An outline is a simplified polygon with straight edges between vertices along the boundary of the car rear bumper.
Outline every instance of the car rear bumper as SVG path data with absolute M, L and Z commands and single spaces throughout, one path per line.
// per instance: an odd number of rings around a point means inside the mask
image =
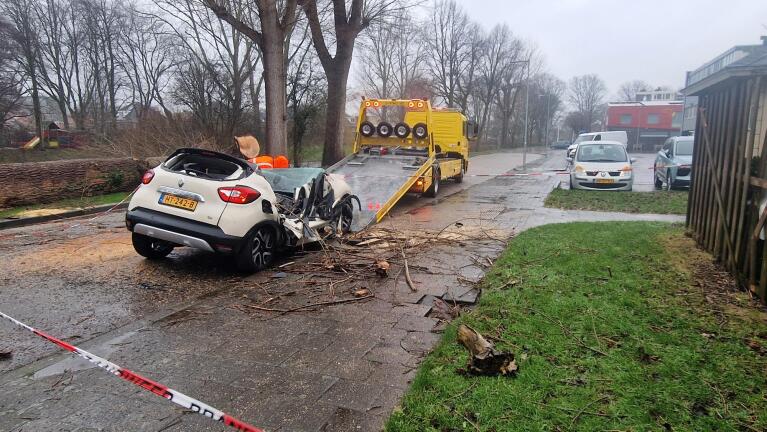
M 199 249 L 224 253 L 230 253 L 238 251 L 243 242 L 243 238 L 225 234 L 219 227 L 140 207 L 136 207 L 126 213 L 126 228 L 136 233 L 163 240 L 182 246 L 187 246 Z

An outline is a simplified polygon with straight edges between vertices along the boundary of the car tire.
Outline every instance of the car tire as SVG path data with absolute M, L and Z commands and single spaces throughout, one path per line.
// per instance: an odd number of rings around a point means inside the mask
M 248 236 L 237 256 L 237 267 L 240 271 L 250 273 L 256 272 L 268 267 L 274 262 L 277 238 L 274 230 L 268 226 L 262 226 L 257 229 Z
M 342 234 L 347 234 L 351 231 L 353 223 L 353 205 L 351 200 L 347 200 L 346 202 L 342 204 L 341 211 L 339 215 L 338 219 L 335 224 L 336 232 L 340 232 Z
M 424 192 L 424 197 L 434 198 L 438 195 L 439 189 L 439 184 L 440 176 L 439 169 L 433 166 L 432 171 L 432 183 L 430 187 Z
M 133 232 L 132 235 L 132 243 L 134 248 L 138 254 L 148 259 L 152 260 L 164 258 L 176 247 L 171 243 Z

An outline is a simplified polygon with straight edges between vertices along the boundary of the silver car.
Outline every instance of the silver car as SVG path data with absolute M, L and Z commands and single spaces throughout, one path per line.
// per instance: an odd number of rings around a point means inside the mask
M 691 167 L 694 141 L 694 137 L 690 136 L 670 137 L 657 155 L 654 165 L 654 184 L 657 189 L 663 188 L 669 190 L 675 187 L 686 187 L 691 185 Z
M 570 174 L 570 189 L 598 190 L 612 190 L 631 191 L 633 186 L 633 176 L 632 163 L 623 144 L 616 141 L 587 141 L 579 144 L 573 159 L 573 164 Z

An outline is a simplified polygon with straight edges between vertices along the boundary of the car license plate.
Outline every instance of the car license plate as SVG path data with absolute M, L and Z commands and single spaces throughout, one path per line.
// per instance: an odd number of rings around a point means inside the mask
M 597 180 L 596 178 L 596 183 L 605 184 L 614 183 L 615 181 L 614 179 L 608 178 L 598 178 Z
M 197 205 L 197 201 L 191 199 L 183 198 L 174 195 L 168 194 L 162 194 L 159 201 L 160 204 L 166 205 L 187 210 L 191 211 L 195 210 Z

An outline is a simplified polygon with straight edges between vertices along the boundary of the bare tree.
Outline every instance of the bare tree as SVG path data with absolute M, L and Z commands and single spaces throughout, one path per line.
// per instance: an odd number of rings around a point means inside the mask
M 129 82 L 130 102 L 139 119 L 155 104 L 159 105 L 167 118 L 172 119 L 173 115 L 163 96 L 171 80 L 172 72 L 178 61 L 178 49 L 180 45 L 176 38 L 171 36 L 170 31 L 165 22 L 153 16 L 144 14 L 133 5 L 126 12 L 126 20 L 124 30 L 119 46 L 121 52 L 120 61 L 122 67 Z
M 640 80 L 635 80 L 631 81 L 627 81 L 620 85 L 618 92 L 618 97 L 620 101 L 630 102 L 631 101 L 636 101 L 636 96 L 638 92 L 648 91 L 652 88 L 649 84 L 644 81 Z
M 482 138 L 486 136 L 488 121 L 490 117 L 491 108 L 496 98 L 498 89 L 501 84 L 501 78 L 512 66 L 509 59 L 519 58 L 519 54 L 522 48 L 521 42 L 513 37 L 507 25 L 503 24 L 495 26 L 488 35 L 485 44 L 478 71 L 479 75 L 479 87 L 478 96 L 481 102 L 481 110 L 479 114 L 479 122 Z
M 561 80 L 548 73 L 540 73 L 532 77 L 530 101 L 529 109 L 530 127 L 531 134 L 537 138 L 533 141 L 542 144 L 547 144 L 550 139 L 548 135 L 549 129 L 562 106 L 562 100 L 565 90 L 565 83 Z
M 218 18 L 214 11 L 194 0 L 156 0 L 156 4 L 165 15 L 160 16 L 175 33 L 179 42 L 185 47 L 181 70 L 176 76 L 173 95 L 191 110 L 202 108 L 201 112 L 193 112 L 208 136 L 213 138 L 222 149 L 231 147 L 233 136 L 242 125 L 244 114 L 244 98 L 246 87 L 251 96 L 258 96 L 260 90 L 252 80 L 260 54 L 250 37 Z M 285 130 L 285 120 L 280 117 L 271 117 L 272 121 Z M 268 138 L 263 149 L 275 153 Z M 194 71 L 192 76 L 184 77 L 183 71 Z M 237 4 L 237 11 L 245 13 L 241 5 Z M 206 99 L 199 99 L 203 93 L 207 94 Z M 201 87 L 207 89 L 200 94 Z M 267 124 L 270 117 L 267 110 Z M 210 110 L 221 109 L 218 113 Z
M 435 0 L 432 11 L 428 20 L 428 29 L 424 33 L 424 39 L 428 47 L 428 60 L 431 72 L 433 76 L 436 93 L 450 107 L 457 106 L 462 78 L 466 69 L 475 65 L 471 61 L 472 49 L 477 47 L 472 45 L 472 30 L 468 16 L 462 8 L 456 4 L 455 0 Z M 464 88 L 464 95 L 468 94 L 468 89 Z
M 569 93 L 568 97 L 570 102 L 581 115 L 581 119 L 586 125 L 585 129 L 591 131 L 593 123 L 597 120 L 600 109 L 607 91 L 606 85 L 602 79 L 594 74 L 588 74 L 574 77 L 570 80 L 569 87 Z
M 296 21 L 297 5 L 296 0 L 254 0 L 253 3 L 221 0 L 202 0 L 204 4 L 222 20 L 230 24 L 234 29 L 247 37 L 257 45 L 261 53 L 264 73 L 266 104 L 266 151 L 275 154 L 285 154 L 287 150 L 287 117 L 286 108 L 287 104 L 286 85 L 286 42 L 291 34 Z
M 469 104 L 469 99 L 477 92 L 476 88 L 478 71 L 477 67 L 484 52 L 485 33 L 479 24 L 471 21 L 465 31 L 468 35 L 468 39 L 466 51 L 468 52 L 468 58 L 466 66 L 463 70 L 457 85 L 457 106 L 463 110 L 467 114 L 472 113 L 472 116 L 478 117 L 478 111 L 472 109 L 472 105 Z
M 308 26 L 302 26 L 300 34 L 294 37 L 288 61 L 288 78 L 287 82 L 288 106 L 288 112 L 291 120 L 289 134 L 292 153 L 291 159 L 296 166 L 300 165 L 303 160 L 303 152 L 306 136 L 310 129 L 321 129 L 320 118 L 323 111 L 325 92 L 326 92 L 324 74 L 312 46 Z
M 32 0 L 8 0 L 2 3 L 2 11 L 11 25 L 11 32 L 18 47 L 18 55 L 16 60 L 27 79 L 32 100 L 36 136 L 42 136 L 42 118 L 39 91 L 38 51 L 39 47 L 37 29 L 37 24 L 34 20 L 34 12 Z M 45 146 L 41 145 L 37 147 L 42 150 Z
M 322 10 L 332 17 L 332 25 L 323 26 L 323 14 L 321 14 L 318 0 L 300 0 L 301 6 L 308 20 L 314 46 L 326 76 L 327 84 L 325 138 L 322 163 L 329 166 L 344 157 L 343 144 L 343 134 L 345 122 L 346 92 L 355 43 L 359 34 L 375 20 L 382 19 L 389 13 L 400 7 L 401 0 L 351 0 L 349 5 L 346 0 L 322 1 Z M 335 50 L 331 55 L 331 46 L 329 42 L 334 42 Z
M 530 53 L 526 51 L 521 40 L 511 37 L 507 39 L 499 39 L 502 46 L 494 48 L 504 53 L 500 59 L 498 82 L 495 86 L 484 84 L 488 91 L 493 91 L 493 99 L 496 103 L 500 126 L 500 138 L 498 142 L 498 147 L 508 147 L 511 133 L 510 129 L 517 107 L 521 91 L 528 91 L 526 82 L 529 66 L 522 62 L 530 60 Z M 483 123 L 487 123 L 487 114 L 484 112 Z M 498 90 L 493 90 L 494 86 Z
M 8 121 L 20 115 L 19 110 L 21 107 L 20 101 L 23 94 L 21 86 L 23 79 L 23 75 L 19 69 L 15 59 L 17 58 L 19 47 L 16 43 L 13 27 L 9 22 L 0 17 L 0 131 L 2 131 Z
M 424 80 L 424 67 L 426 48 L 420 40 L 419 25 L 406 10 L 400 10 L 391 20 L 374 22 L 361 38 L 360 71 L 360 79 L 368 95 L 383 98 L 398 98 L 417 97 L 408 93 L 413 90 L 413 83 Z

